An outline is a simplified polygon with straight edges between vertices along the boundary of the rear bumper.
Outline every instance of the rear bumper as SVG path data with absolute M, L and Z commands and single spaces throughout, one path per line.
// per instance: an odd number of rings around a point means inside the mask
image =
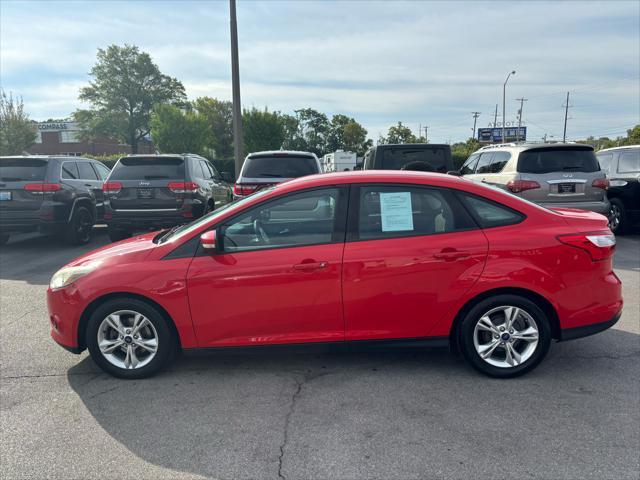
M 124 230 L 148 230 L 166 228 L 192 221 L 195 217 L 190 211 L 172 209 L 165 211 L 148 209 L 150 210 L 110 210 L 106 213 L 111 214 L 111 218 L 107 218 L 105 222 L 109 227 Z M 193 216 L 184 216 L 183 213 L 191 214 Z
M 610 202 L 607 200 L 596 202 L 564 202 L 566 203 L 558 202 L 550 202 L 540 203 L 541 206 L 551 209 L 556 208 L 568 208 L 591 211 L 597 213 L 607 216 L 609 215 L 610 206 Z
M 66 221 L 49 221 L 38 219 L 27 218 L 21 219 L 4 219 L 0 214 L 0 233 L 4 234 L 21 233 L 32 232 L 37 231 L 49 233 L 59 228 L 63 228 L 67 223 Z
M 559 341 L 566 341 L 586 337 L 603 331 L 615 325 L 622 315 L 622 310 L 619 310 L 612 318 L 606 321 L 578 327 L 563 329 L 560 332 L 560 337 Z

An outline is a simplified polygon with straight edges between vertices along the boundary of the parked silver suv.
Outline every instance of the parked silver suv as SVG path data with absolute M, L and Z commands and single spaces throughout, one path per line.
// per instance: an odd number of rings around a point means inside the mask
M 564 143 L 512 143 L 487 146 L 473 153 L 460 169 L 460 174 L 470 179 L 493 185 L 510 191 L 519 196 L 547 207 L 574 208 L 593 211 L 605 215 L 609 215 L 609 203 L 606 193 L 609 183 L 604 172 L 600 168 L 592 146 L 587 145 Z

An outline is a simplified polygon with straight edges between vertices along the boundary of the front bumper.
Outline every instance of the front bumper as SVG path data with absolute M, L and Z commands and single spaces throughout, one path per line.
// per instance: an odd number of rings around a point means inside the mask
M 615 325 L 622 315 L 622 310 L 619 310 L 611 319 L 603 322 L 594 323 L 589 325 L 565 329 L 561 329 L 559 341 L 564 341 L 571 340 L 588 336 L 601 332 Z
M 552 209 L 557 208 L 569 208 L 590 211 L 604 215 L 608 217 L 610 209 L 610 203 L 607 199 L 602 201 L 592 202 L 568 202 L 560 203 L 550 202 L 540 203 L 540 205 L 546 208 Z
M 67 350 L 74 353 L 79 353 L 85 349 L 79 344 L 78 327 L 83 310 L 86 303 L 73 283 L 68 287 L 56 290 L 47 289 L 47 304 L 49 315 L 51 337 L 61 346 Z

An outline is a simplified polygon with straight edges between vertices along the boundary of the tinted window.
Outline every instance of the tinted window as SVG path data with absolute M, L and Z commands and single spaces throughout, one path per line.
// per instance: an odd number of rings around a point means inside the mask
M 618 168 L 618 172 L 622 173 L 635 172 L 640 172 L 640 149 L 633 150 L 621 153 L 619 157 Z
M 360 239 L 365 240 L 451 232 L 475 227 L 472 220 L 460 206 L 450 192 L 443 190 L 417 187 L 397 186 L 368 186 L 360 188 L 359 218 L 358 225 Z
M 47 161 L 38 159 L 18 158 L 2 158 L 0 161 L 0 181 L 6 182 L 17 181 L 42 181 L 45 177 L 47 166 Z
M 330 243 L 333 238 L 334 223 L 338 196 L 338 189 L 332 188 L 290 195 L 256 208 L 236 219 L 224 228 L 223 246 L 225 251 L 231 252 L 289 246 L 288 247 L 326 243 Z
M 264 156 L 250 157 L 246 159 L 242 172 L 242 176 L 248 178 L 263 178 L 267 177 L 284 178 L 295 178 L 313 174 L 319 173 L 318 167 L 315 158 L 308 156 L 304 156 L 284 155 Z
M 503 205 L 501 205 L 483 198 L 467 194 L 460 194 L 467 206 L 474 214 L 479 224 L 484 228 L 509 225 L 519 223 L 525 216 Z
M 382 169 L 393 170 L 400 170 L 408 164 L 422 163 L 426 163 L 429 170 L 442 173 L 446 173 L 447 169 L 447 150 L 441 147 L 427 148 L 418 148 L 407 146 L 409 147 L 394 147 L 382 149 Z
M 93 166 L 102 180 L 106 180 L 110 174 L 110 170 L 104 165 L 100 163 L 92 163 Z
M 489 169 L 490 173 L 500 173 L 510 158 L 511 156 L 509 152 L 499 151 L 494 153 Z
M 518 172 L 537 174 L 566 171 L 589 172 L 595 172 L 600 170 L 598 162 L 592 149 L 582 148 L 546 148 L 544 149 L 534 149 L 521 152 L 518 161 Z
M 461 168 L 460 171 L 461 175 L 473 174 L 475 171 L 476 165 L 480 155 L 479 154 L 475 154 L 470 156 Z
M 597 155 L 597 158 L 599 162 L 601 170 L 602 170 L 608 174 L 612 173 L 611 167 L 612 169 L 613 154 L 611 153 L 602 153 Z
M 75 162 L 63 162 L 61 169 L 61 177 L 64 179 L 78 179 L 79 175 L 77 165 Z
M 91 165 L 87 162 L 78 162 L 79 176 L 80 179 L 93 180 L 98 180 L 97 176 Z
M 166 179 L 184 179 L 185 168 L 183 159 L 179 158 L 147 157 L 137 157 L 133 158 L 122 158 L 116 165 L 112 171 L 110 180 L 143 180 Z
M 492 152 L 486 152 L 482 153 L 478 162 L 476 170 L 476 173 L 480 174 L 483 173 L 490 173 L 489 167 L 493 157 L 494 153 Z

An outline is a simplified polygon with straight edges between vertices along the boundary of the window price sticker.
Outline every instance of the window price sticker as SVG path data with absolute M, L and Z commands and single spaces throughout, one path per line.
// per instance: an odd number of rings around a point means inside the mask
M 409 231 L 413 230 L 413 221 L 411 197 L 411 192 L 380 192 L 380 203 L 382 232 Z

